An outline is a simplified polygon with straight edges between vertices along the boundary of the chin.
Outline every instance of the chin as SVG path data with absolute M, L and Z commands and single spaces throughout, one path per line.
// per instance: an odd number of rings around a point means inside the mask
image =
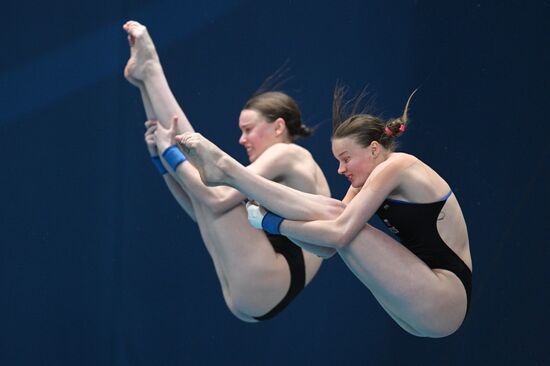
M 351 184 L 352 187 L 355 188 L 360 188 L 364 185 L 364 181 L 363 183 L 360 183 L 356 181 L 352 181 Z

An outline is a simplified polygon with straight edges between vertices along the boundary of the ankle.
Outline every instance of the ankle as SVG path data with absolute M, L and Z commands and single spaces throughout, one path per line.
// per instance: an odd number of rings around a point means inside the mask
M 223 174 L 223 183 L 232 186 L 235 182 L 235 175 L 237 168 L 238 170 L 239 165 L 236 161 L 229 156 L 225 155 L 221 156 L 217 163 L 218 167 Z
M 158 77 L 164 75 L 163 69 L 158 60 L 148 60 L 144 62 L 143 67 L 143 76 L 144 80 L 146 79 Z

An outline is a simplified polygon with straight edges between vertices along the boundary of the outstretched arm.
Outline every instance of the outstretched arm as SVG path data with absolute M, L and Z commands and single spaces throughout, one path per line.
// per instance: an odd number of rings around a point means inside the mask
M 347 194 L 348 199 L 354 198 L 342 211 L 342 202 L 321 196 L 311 195 L 289 188 L 250 173 L 247 169 L 202 136 L 196 134 L 185 134 L 179 138 L 179 142 L 192 163 L 197 167 L 203 180 L 210 184 L 224 184 L 234 187 L 269 210 L 287 219 L 280 225 L 282 234 L 304 242 L 337 249 L 349 243 L 365 225 L 383 201 L 399 184 L 404 163 L 398 160 L 384 162 L 378 166 L 358 193 L 354 190 Z M 311 212 L 328 213 L 325 217 L 310 217 Z
M 342 248 L 352 241 L 364 227 L 389 194 L 400 184 L 403 168 L 408 163 L 397 160 L 390 162 L 386 161 L 375 168 L 359 192 L 349 190 L 347 198 L 350 194 L 354 196 L 340 215 L 331 220 L 318 220 L 309 222 L 284 220 L 280 226 L 281 234 L 297 238 L 301 240 L 336 249 Z

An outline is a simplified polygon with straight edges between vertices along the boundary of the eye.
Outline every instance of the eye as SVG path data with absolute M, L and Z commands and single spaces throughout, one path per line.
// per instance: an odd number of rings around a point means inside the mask
M 346 163 L 347 164 L 350 160 L 350 158 L 349 157 L 345 157 L 343 160 L 345 164 Z

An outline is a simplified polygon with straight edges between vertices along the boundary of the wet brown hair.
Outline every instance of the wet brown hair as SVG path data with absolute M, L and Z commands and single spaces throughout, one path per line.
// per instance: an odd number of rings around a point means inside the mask
M 392 118 L 386 121 L 380 117 L 369 114 L 363 108 L 359 113 L 357 111 L 366 94 L 365 90 L 355 97 L 345 102 L 344 99 L 347 88 L 341 84 L 336 85 L 333 98 L 333 131 L 331 139 L 350 137 L 354 138 L 361 146 L 366 147 L 370 145 L 372 141 L 376 141 L 390 151 L 394 151 L 397 145 L 395 140 L 404 133 L 406 127 L 409 121 L 407 114 L 410 102 L 417 89 L 412 92 L 407 101 L 402 116 L 396 118 Z
M 278 118 L 284 119 L 290 138 L 293 141 L 300 137 L 310 136 L 314 132 L 312 128 L 308 127 L 303 123 L 300 110 L 294 99 L 285 93 L 277 91 L 268 91 L 254 96 L 244 105 L 243 109 L 249 109 L 257 111 L 264 116 L 269 123 L 273 123 Z

